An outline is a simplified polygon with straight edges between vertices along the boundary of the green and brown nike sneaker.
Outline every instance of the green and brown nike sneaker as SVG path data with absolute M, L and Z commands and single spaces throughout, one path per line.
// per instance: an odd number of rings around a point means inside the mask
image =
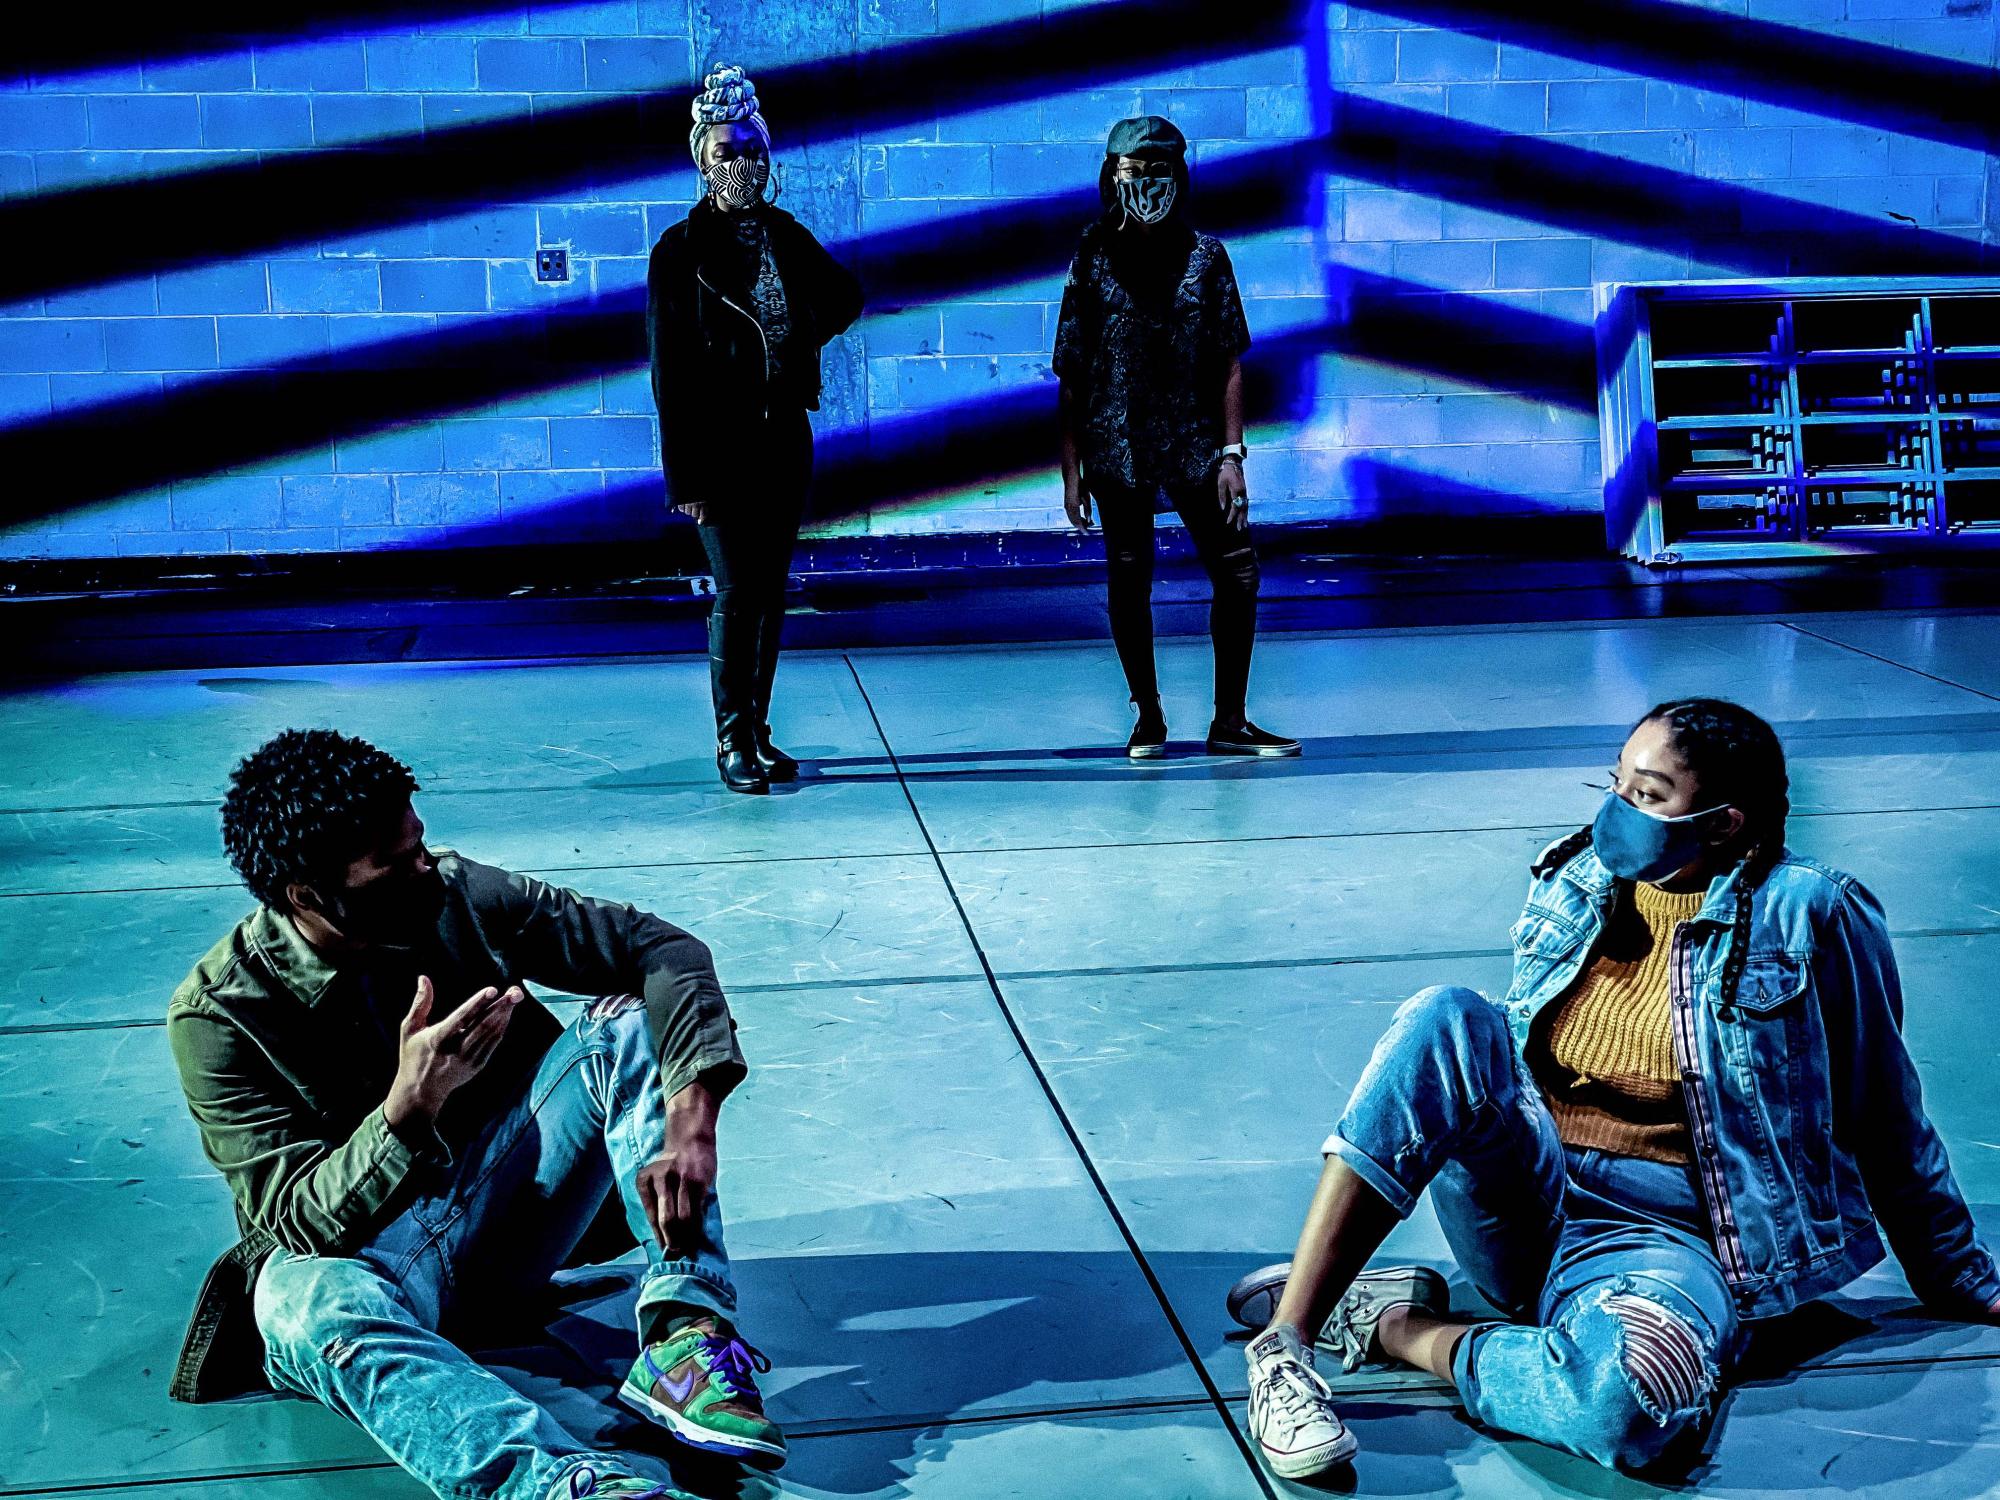
M 787 1458 L 782 1430 L 765 1415 L 755 1376 L 770 1369 L 770 1361 L 715 1316 L 703 1316 L 684 1325 L 666 1340 L 646 1345 L 621 1386 L 619 1396 L 627 1404 L 653 1418 L 685 1445 L 704 1451 L 734 1457 L 761 1469 L 777 1469 Z

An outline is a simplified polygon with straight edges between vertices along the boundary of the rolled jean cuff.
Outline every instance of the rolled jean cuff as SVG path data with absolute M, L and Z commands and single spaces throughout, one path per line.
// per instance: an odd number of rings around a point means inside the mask
M 1383 1166 L 1336 1132 L 1328 1137 L 1322 1148 L 1323 1156 L 1337 1156 L 1385 1200 L 1400 1219 L 1407 1219 L 1415 1210 L 1418 1196 L 1410 1192 Z
M 650 1274 L 642 1284 L 637 1301 L 641 1311 L 665 1303 L 675 1303 L 700 1307 L 724 1317 L 734 1318 L 736 1308 L 736 1292 L 731 1283 L 686 1263 L 671 1263 L 666 1267 Z
M 1497 1321 L 1473 1325 L 1460 1339 L 1453 1352 L 1451 1371 L 1452 1380 L 1467 1411 L 1476 1413 L 1477 1381 L 1475 1373 L 1475 1358 L 1478 1344 L 1494 1330 L 1508 1325 Z

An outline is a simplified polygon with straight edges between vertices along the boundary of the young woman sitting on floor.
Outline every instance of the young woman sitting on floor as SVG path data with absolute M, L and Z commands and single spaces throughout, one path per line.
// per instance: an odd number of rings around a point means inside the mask
M 1513 928 L 1514 977 L 1502 1003 L 1457 986 L 1428 989 L 1406 1002 L 1376 1047 L 1333 1134 L 1293 1262 L 1249 1275 L 1230 1294 L 1231 1313 L 1260 1332 L 1248 1345 L 1250 1427 L 1277 1474 L 1301 1478 L 1350 1459 L 1357 1447 L 1314 1364 L 1315 1344 L 1351 1369 L 1376 1358 L 1403 1361 L 1450 1381 L 1479 1422 L 1622 1468 L 1643 1468 L 1711 1414 L 1752 1324 L 1844 1286 L 1884 1257 L 1878 1222 L 1919 1297 L 1941 1315 L 1983 1320 L 2000 1311 L 2000 1272 L 1974 1230 L 1901 1034 L 1903 998 L 1881 907 L 1857 880 L 1784 849 L 1789 787 L 1783 751 L 1770 725 L 1734 703 L 1697 698 L 1659 705 L 1631 731 L 1594 824 L 1552 845 L 1536 863 L 1525 911 Z M 1426 1267 L 1364 1270 L 1370 1256 L 1428 1187 L 1450 1247 L 1472 1286 L 1511 1322 L 1449 1316 L 1443 1278 Z

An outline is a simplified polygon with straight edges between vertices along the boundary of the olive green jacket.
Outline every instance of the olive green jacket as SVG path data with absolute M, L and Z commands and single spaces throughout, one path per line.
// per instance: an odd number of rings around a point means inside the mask
M 209 952 L 175 992 L 167 1014 L 169 1043 L 205 1152 L 231 1187 L 242 1239 L 210 1270 L 169 1388 L 178 1401 L 210 1401 L 263 1388 L 262 1348 L 250 1306 L 257 1270 L 272 1249 L 333 1255 L 352 1253 L 400 1210 L 417 1177 L 444 1167 L 483 1121 L 511 1102 L 562 1028 L 555 1016 L 534 999 L 518 1007 L 500 1048 L 481 1074 L 451 1097 L 433 1128 L 407 1135 L 388 1125 L 383 1110 L 398 1058 L 387 1005 L 399 1016 L 413 997 L 418 972 L 432 978 L 436 1020 L 483 987 L 529 982 L 584 996 L 631 993 L 643 996 L 668 1096 L 700 1076 L 721 1097 L 746 1071 L 708 948 L 692 935 L 650 914 L 445 853 L 438 860 L 448 895 L 434 946 L 336 965 L 305 942 L 285 915 L 260 906 Z

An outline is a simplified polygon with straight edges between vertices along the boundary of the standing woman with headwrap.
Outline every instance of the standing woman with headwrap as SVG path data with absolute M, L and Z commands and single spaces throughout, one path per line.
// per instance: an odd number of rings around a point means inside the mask
M 862 309 L 859 284 L 798 221 L 766 200 L 771 171 L 769 132 L 752 83 L 739 67 L 717 65 L 694 102 L 691 149 L 709 189 L 684 220 L 666 230 L 653 250 L 648 273 L 648 340 L 670 503 L 697 523 L 716 586 L 708 626 L 719 775 L 731 792 L 767 793 L 771 782 L 795 779 L 799 763 L 773 745 L 768 718 L 790 563 L 803 517 L 812 464 L 812 435 L 807 413 L 820 407 L 820 350 L 852 323 Z
M 1155 510 L 1177 509 L 1211 582 L 1215 712 L 1206 739 L 1210 754 L 1294 756 L 1299 742 L 1260 729 L 1247 718 L 1246 695 L 1254 637 L 1259 571 L 1248 520 L 1240 356 L 1251 342 L 1229 257 L 1221 242 L 1187 223 L 1186 139 L 1170 120 L 1150 115 L 1120 121 L 1110 133 L 1099 185 L 1104 214 L 1085 230 L 1064 289 L 1052 363 L 1060 384 L 1065 511 L 1078 530 L 1089 527 L 1094 497 L 1105 534 L 1110 625 L 1138 718 L 1126 751 L 1134 760 L 1163 756 L 1168 736 L 1156 676 L 1151 608 Z

